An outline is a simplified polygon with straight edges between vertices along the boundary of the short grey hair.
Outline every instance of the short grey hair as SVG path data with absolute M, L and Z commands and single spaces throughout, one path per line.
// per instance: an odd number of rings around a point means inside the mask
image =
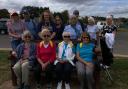
M 22 40 L 24 40 L 25 36 L 29 35 L 30 37 L 31 35 L 31 40 L 33 38 L 30 32 L 31 31 L 25 30 L 22 35 Z
M 71 36 L 70 35 L 70 32 L 63 32 L 62 36 L 67 35 Z

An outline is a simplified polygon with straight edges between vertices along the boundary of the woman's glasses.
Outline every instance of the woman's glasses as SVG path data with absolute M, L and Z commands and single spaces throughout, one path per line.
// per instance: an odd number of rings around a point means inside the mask
M 82 37 L 82 39 L 89 39 L 89 37 L 87 35 L 86 37 Z
M 31 36 L 23 36 L 26 38 L 31 38 Z
M 44 38 L 49 37 L 50 37 L 50 35 L 43 35 L 43 37 L 46 37 Z
M 70 36 L 62 36 L 65 38 L 70 38 Z

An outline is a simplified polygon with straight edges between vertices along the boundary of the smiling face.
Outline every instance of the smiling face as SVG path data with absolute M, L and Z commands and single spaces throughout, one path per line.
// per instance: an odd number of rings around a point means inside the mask
M 70 33 L 68 32 L 63 32 L 62 36 L 63 34 L 63 39 L 67 44 L 70 40 Z
M 30 42 L 31 40 L 31 36 L 32 35 L 28 34 L 24 36 L 24 41 L 26 42 Z
M 81 38 L 83 43 L 89 43 L 90 42 L 90 38 L 88 34 L 84 32 L 83 31 Z
M 55 19 L 57 25 L 63 24 L 62 23 L 62 21 L 60 17 L 58 16 L 56 16 Z
M 42 29 L 41 36 L 43 41 L 45 42 L 49 42 L 51 38 L 51 34 L 49 30 L 47 29 Z
M 112 25 L 113 20 L 111 19 L 113 18 L 106 18 L 106 21 L 108 25 Z
M 32 37 L 30 32 L 28 31 L 24 31 L 22 36 L 22 40 L 24 40 L 24 42 L 28 42 L 27 43 L 31 41 Z
M 43 14 L 44 20 L 46 21 L 50 21 L 50 13 L 45 11 Z
M 69 20 L 69 22 L 71 25 L 75 25 L 77 22 L 77 17 L 75 16 L 71 16 Z

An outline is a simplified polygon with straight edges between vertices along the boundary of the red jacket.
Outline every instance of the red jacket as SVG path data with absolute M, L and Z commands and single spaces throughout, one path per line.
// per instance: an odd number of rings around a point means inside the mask
M 54 45 L 51 41 L 49 44 L 47 48 L 45 48 L 43 42 L 41 44 L 41 41 L 38 45 L 37 43 L 37 58 L 38 58 L 44 63 L 48 61 L 50 61 L 50 63 L 53 63 L 56 58 L 56 50 L 55 43 Z

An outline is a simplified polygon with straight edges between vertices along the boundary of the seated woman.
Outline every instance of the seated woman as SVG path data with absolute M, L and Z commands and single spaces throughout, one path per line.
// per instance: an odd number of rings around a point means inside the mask
M 89 34 L 85 33 L 87 32 L 83 32 L 81 38 L 82 38 L 82 42 L 77 45 L 77 50 L 76 54 L 77 52 L 76 56 L 78 60 L 78 62 L 76 64 L 77 71 L 78 75 L 78 77 L 81 87 L 80 89 L 85 89 L 84 86 L 84 80 L 86 80 L 87 86 L 88 88 L 86 89 L 95 89 L 93 88 L 94 86 L 94 80 L 93 76 L 94 68 L 94 59 L 93 61 L 94 57 L 93 57 L 96 50 L 97 52 L 97 48 L 94 47 L 96 46 L 92 43 L 91 43 Z
M 30 87 L 28 82 L 29 76 L 29 70 L 30 66 L 34 66 L 35 61 L 36 57 L 36 51 L 35 53 L 36 48 L 35 44 L 31 42 L 32 37 L 29 31 L 24 31 L 22 36 L 22 40 L 25 41 L 19 45 L 16 50 L 18 62 L 14 65 L 13 69 L 19 81 L 18 80 L 19 87 L 18 85 L 18 89 L 30 89 Z
M 75 56 L 75 54 L 73 52 L 73 45 L 71 41 L 70 40 L 70 33 L 68 32 L 63 32 L 62 37 L 63 35 L 63 40 L 60 44 L 59 42 L 58 48 L 58 52 L 57 56 L 58 56 L 56 61 L 54 63 L 56 66 L 56 70 L 57 78 L 58 82 L 57 89 L 62 89 L 62 82 L 65 82 L 65 89 L 70 89 L 70 85 L 69 84 L 71 72 L 74 65 L 73 60 Z
M 47 89 L 51 89 L 52 85 L 51 87 L 52 77 L 52 73 L 54 60 L 56 59 L 56 48 L 54 43 L 50 40 L 51 38 L 51 34 L 49 29 L 47 28 L 43 28 L 41 32 L 40 31 L 40 36 L 42 39 L 42 41 L 37 44 L 37 56 L 38 64 L 37 69 L 35 74 L 36 74 L 37 87 L 38 89 L 40 88 L 39 83 L 41 79 L 41 74 L 42 70 L 44 72 L 46 76 L 45 75 L 46 79 L 45 77 L 47 84 Z

